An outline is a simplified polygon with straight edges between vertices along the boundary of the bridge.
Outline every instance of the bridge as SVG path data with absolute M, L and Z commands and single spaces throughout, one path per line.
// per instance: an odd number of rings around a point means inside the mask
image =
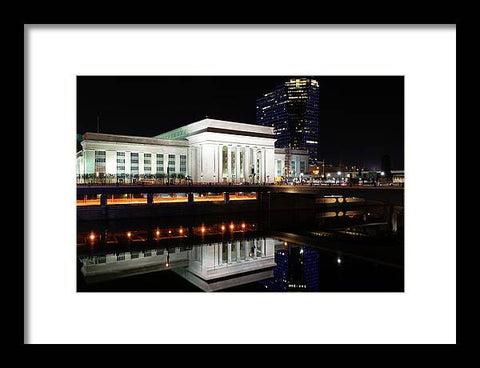
M 326 186 L 294 185 L 207 185 L 195 184 L 193 185 L 109 185 L 77 186 L 77 196 L 88 195 L 100 195 L 103 200 L 101 198 L 100 204 L 106 205 L 106 195 L 125 194 L 147 194 L 147 199 L 146 203 L 153 204 L 153 194 L 168 193 L 187 193 L 188 202 L 193 202 L 194 198 L 193 193 L 205 194 L 207 193 L 222 194 L 225 202 L 229 202 L 231 193 L 257 193 L 258 199 L 262 199 L 264 193 L 273 194 L 298 194 L 322 196 L 341 196 L 345 198 L 349 198 L 354 197 L 396 205 L 403 205 L 404 188 L 397 186 L 342 186 L 338 185 Z

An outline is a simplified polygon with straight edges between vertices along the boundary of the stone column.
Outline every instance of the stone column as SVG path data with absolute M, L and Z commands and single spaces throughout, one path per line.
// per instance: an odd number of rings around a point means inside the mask
M 223 168 L 223 147 L 224 146 L 220 145 L 218 147 L 218 178 L 217 182 L 221 183 L 222 182 Z
M 220 243 L 219 246 L 219 250 L 218 254 L 219 260 L 219 265 L 221 266 L 223 263 L 223 243 Z
M 253 183 L 254 182 L 255 183 L 258 176 L 257 167 L 257 149 L 255 148 L 253 148 L 253 162 L 254 176 L 255 174 Z
M 241 171 L 240 162 L 240 149 L 237 145 L 236 149 L 236 153 L 235 151 L 236 156 L 236 160 L 235 177 L 236 178 L 235 181 L 238 182 L 240 181 L 240 169 Z
M 250 169 L 250 147 L 245 147 L 244 150 L 244 169 L 243 167 L 244 173 L 244 179 L 247 183 L 249 181 Z
M 228 177 L 227 181 L 230 182 L 232 178 L 231 165 L 231 156 L 232 148 L 231 146 L 227 146 L 227 163 L 228 173 Z
M 253 240 L 253 245 L 252 249 L 253 253 L 253 258 L 256 259 L 257 257 L 257 240 Z
M 239 262 L 240 262 L 241 257 L 240 250 L 240 241 L 236 241 L 236 261 Z
M 245 260 L 248 260 L 249 259 L 249 255 L 250 247 L 251 247 L 250 242 L 246 241 L 244 241 L 244 244 Z
M 265 159 L 266 155 L 265 148 L 262 148 L 261 151 L 261 158 L 260 162 L 261 170 L 261 182 L 266 182 L 266 174 Z
M 232 244 L 229 242 L 227 246 L 228 247 L 227 250 L 227 262 L 230 264 L 232 262 L 231 258 Z
M 264 238 L 262 242 L 261 240 L 261 257 L 264 257 L 265 255 L 265 244 L 266 240 Z

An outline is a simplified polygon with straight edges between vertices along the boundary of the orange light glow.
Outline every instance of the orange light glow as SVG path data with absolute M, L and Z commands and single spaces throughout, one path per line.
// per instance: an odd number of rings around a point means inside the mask
M 158 236 L 160 235 L 160 231 L 157 230 L 156 233 L 157 237 Z
M 284 242 L 284 246 L 288 246 L 288 243 L 286 242 Z
M 241 226 L 242 228 L 246 228 L 244 227 L 246 226 L 243 222 Z
M 95 239 L 95 235 L 92 233 L 90 236 L 90 240 L 94 240 Z
M 231 230 L 235 229 L 234 228 L 234 224 L 231 224 L 230 227 Z
M 223 224 L 221 227 L 222 232 L 223 231 L 225 230 L 225 226 Z
M 180 228 L 179 231 L 180 234 L 183 234 L 183 229 Z
M 202 227 L 201 230 L 202 233 L 205 232 L 205 227 Z
M 131 238 L 129 237 L 131 237 L 131 232 L 127 232 L 127 237 Z
M 171 234 L 173 232 L 170 230 L 169 229 L 168 234 Z

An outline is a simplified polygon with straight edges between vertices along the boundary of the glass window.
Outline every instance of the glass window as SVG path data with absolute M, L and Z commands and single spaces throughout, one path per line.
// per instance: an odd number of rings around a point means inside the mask
M 171 174 L 175 173 L 175 155 L 169 154 L 168 157 L 168 172 Z
M 186 175 L 186 170 L 187 160 L 186 155 L 180 155 L 180 173 L 184 175 Z
M 131 153 L 131 174 L 134 175 L 138 175 L 139 171 L 138 165 L 139 161 L 139 154 L 137 153 Z
M 156 169 L 157 173 L 163 173 L 164 171 L 164 155 L 162 154 L 157 154 L 156 157 Z
M 301 173 L 305 173 L 306 169 L 306 165 L 305 161 L 300 161 L 300 171 Z

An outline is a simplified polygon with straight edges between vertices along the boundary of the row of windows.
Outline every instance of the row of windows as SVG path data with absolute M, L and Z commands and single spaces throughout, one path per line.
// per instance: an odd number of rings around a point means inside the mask
M 101 160 L 101 159 L 105 160 L 106 151 L 95 151 L 95 158 Z M 125 162 L 125 152 L 117 152 L 117 162 Z M 156 154 L 157 164 L 163 164 L 164 158 L 164 154 Z M 151 153 L 144 153 L 144 163 L 151 163 Z M 139 157 L 139 153 L 134 153 L 130 153 L 132 162 L 138 162 Z M 169 161 L 175 161 L 175 154 L 169 154 L 168 157 Z M 180 161 L 186 161 L 186 155 L 180 155 Z
M 106 161 L 106 151 L 95 151 L 95 161 L 97 170 L 103 171 Z M 130 161 L 130 170 L 132 174 L 138 173 L 139 169 L 139 153 L 130 153 L 131 160 Z M 117 152 L 117 172 L 125 172 L 125 152 Z M 156 154 L 156 172 L 164 172 L 164 154 Z M 176 155 L 172 154 L 168 154 L 168 172 L 176 172 Z M 148 153 L 144 153 L 144 172 L 151 172 L 152 168 L 151 165 L 152 163 L 151 158 L 152 154 Z M 187 162 L 187 155 L 179 155 L 179 164 L 180 162 L 179 171 L 181 173 L 186 174 Z

